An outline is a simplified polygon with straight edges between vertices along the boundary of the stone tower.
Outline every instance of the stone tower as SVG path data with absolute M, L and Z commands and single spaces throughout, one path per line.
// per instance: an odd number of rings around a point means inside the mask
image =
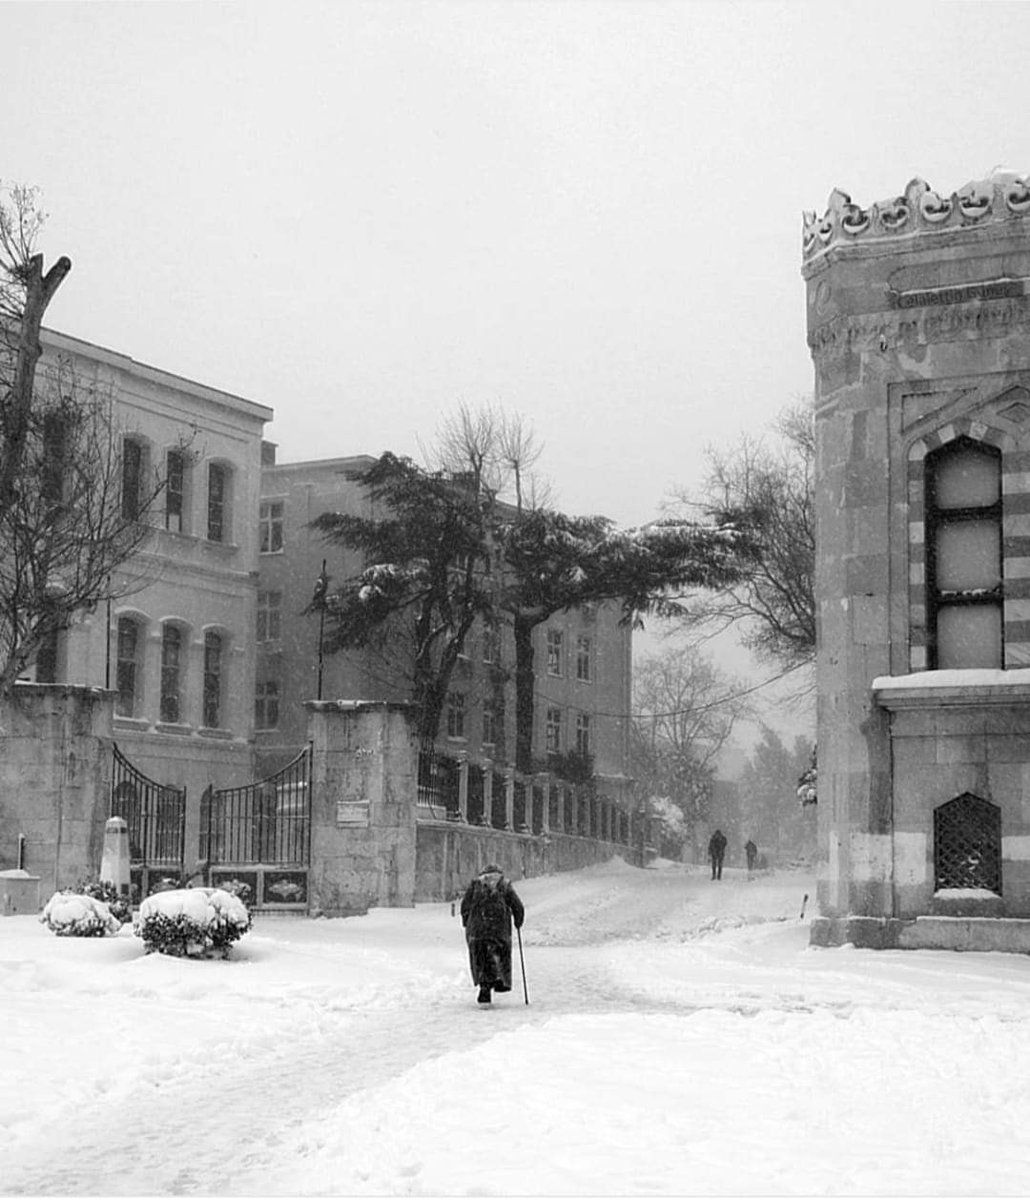
M 947 196 L 914 179 L 897 198 L 863 208 L 835 190 L 824 215 L 805 214 L 803 252 L 809 342 L 815 367 L 818 654 L 817 661 L 820 842 L 826 854 L 819 881 L 820 921 L 813 940 L 855 940 L 853 918 L 867 918 L 868 944 L 918 945 L 931 917 L 1030 917 L 1030 185 L 1022 176 L 1000 170 Z

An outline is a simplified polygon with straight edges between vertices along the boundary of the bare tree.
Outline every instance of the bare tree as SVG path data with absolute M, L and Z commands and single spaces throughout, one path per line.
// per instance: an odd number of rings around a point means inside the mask
M 751 713 L 750 702 L 741 684 L 714 665 L 696 646 L 685 643 L 641 659 L 634 671 L 634 720 L 632 730 L 632 762 L 639 795 L 651 802 L 658 796 L 683 815 L 682 836 L 691 837 L 706 823 L 713 788 L 716 761 L 737 723 Z
M 44 273 L 43 255 L 35 250 L 36 240 L 46 218 L 39 206 L 37 189 L 16 185 L 6 188 L 0 185 L 0 508 L 10 505 L 23 462 L 31 426 L 36 366 L 42 354 L 40 332 L 45 311 L 71 268 L 70 259 L 62 256 Z
M 493 405 L 483 405 L 475 408 L 463 403 L 440 421 L 433 446 L 422 451 L 430 468 L 449 472 L 456 477 L 466 477 L 480 495 L 512 503 L 518 512 L 550 503 L 550 487 L 534 470 L 544 447 L 520 414 L 514 414 Z
M 0 204 L 0 386 L 3 392 L 0 413 L 0 697 L 7 697 L 23 671 L 78 615 L 94 608 L 101 601 L 138 590 L 144 581 L 129 565 L 149 534 L 148 518 L 163 489 L 162 479 L 141 469 L 127 478 L 123 460 L 123 439 L 115 424 L 113 396 L 100 383 L 79 378 L 70 360 L 45 359 L 40 370 L 40 322 L 47 303 L 71 266 L 62 258 L 45 275 L 34 242 L 43 222 L 32 189 L 15 189 Z
M 801 401 L 783 410 L 772 426 L 772 439 L 744 435 L 730 451 L 708 449 L 709 474 L 699 497 L 682 492 L 677 496 L 677 509 L 704 508 L 720 523 L 734 526 L 748 533 L 738 557 L 739 581 L 692 605 L 689 620 L 717 628 L 739 625 L 743 644 L 763 660 L 791 669 L 813 662 L 816 640 L 816 615 L 814 595 L 815 540 L 813 483 L 814 435 L 811 403 Z

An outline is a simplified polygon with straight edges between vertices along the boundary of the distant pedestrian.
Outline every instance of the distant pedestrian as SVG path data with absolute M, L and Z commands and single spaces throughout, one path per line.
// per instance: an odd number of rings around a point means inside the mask
M 727 839 L 720 829 L 716 829 L 708 843 L 708 855 L 711 861 L 712 873 L 712 880 L 721 879 L 724 856 L 727 843 Z
M 468 886 L 461 901 L 460 911 L 469 951 L 470 968 L 473 981 L 479 988 L 477 1000 L 479 1004 L 491 1004 L 491 991 L 501 993 L 510 991 L 512 978 L 512 920 L 518 930 L 524 922 L 524 906 L 511 884 L 504 876 L 499 866 L 490 863 Z
M 756 864 L 758 852 L 757 846 L 750 838 L 745 844 L 745 850 L 747 865 L 747 869 L 749 873 L 753 871 Z

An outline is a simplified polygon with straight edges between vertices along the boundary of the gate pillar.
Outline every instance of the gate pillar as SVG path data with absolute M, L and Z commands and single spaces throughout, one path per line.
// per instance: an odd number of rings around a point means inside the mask
M 310 905 L 313 912 L 338 916 L 362 913 L 374 906 L 408 907 L 414 905 L 418 744 L 414 725 L 415 707 L 407 703 L 367 701 L 307 701 L 309 738 L 312 744 Z

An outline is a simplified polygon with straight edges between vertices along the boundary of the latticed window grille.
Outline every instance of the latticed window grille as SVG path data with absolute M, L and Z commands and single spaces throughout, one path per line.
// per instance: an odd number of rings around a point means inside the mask
M 1001 895 L 1001 822 L 1000 809 L 988 801 L 969 793 L 964 794 L 939 806 L 934 813 L 935 890 L 983 888 Z

